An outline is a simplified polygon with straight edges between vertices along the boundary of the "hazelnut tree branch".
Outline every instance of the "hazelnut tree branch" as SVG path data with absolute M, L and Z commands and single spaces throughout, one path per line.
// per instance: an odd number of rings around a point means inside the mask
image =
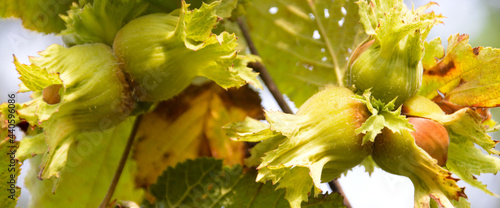
M 273 96 L 284 113 L 294 114 L 284 98 L 282 93 L 279 90 L 277 86 L 268 72 L 265 66 L 259 62 L 249 64 L 249 67 L 253 68 L 255 71 L 259 72 L 259 75 Z M 255 46 L 251 37 L 248 29 L 242 19 L 238 17 L 237 22 L 242 33 L 246 41 L 248 47 L 251 53 L 258 56 L 259 54 Z M 348 208 L 352 208 L 340 185 L 337 180 L 333 180 L 328 183 L 333 192 L 337 192 L 342 195 L 344 200 L 344 205 Z
M 138 115 L 134 122 L 133 128 L 131 133 L 130 134 L 125 148 L 114 175 L 112 181 L 104 198 L 99 207 L 100 208 L 106 208 L 109 203 L 117 185 L 119 181 L 120 177 L 125 165 L 132 147 L 135 138 L 143 116 L 141 113 L 140 115 Z
M 277 86 L 268 72 L 265 66 L 262 63 L 256 62 L 251 64 L 248 66 L 252 68 L 256 71 L 260 73 L 259 74 L 264 83 L 267 87 L 275 99 L 282 110 L 282 111 L 286 113 L 293 114 L 293 112 L 287 103 L 282 94 L 277 87 Z M 241 30 L 246 41 L 248 47 L 251 53 L 255 55 L 259 55 L 251 38 L 248 30 L 241 18 L 238 18 L 238 24 Z

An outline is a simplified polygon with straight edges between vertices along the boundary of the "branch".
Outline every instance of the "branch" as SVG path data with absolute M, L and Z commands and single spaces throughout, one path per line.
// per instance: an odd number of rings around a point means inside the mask
M 292 110 L 290 108 L 284 98 L 282 93 L 279 90 L 266 68 L 262 63 L 257 62 L 255 63 L 251 63 L 249 66 L 258 72 L 264 83 L 268 88 L 282 110 L 286 113 L 293 114 Z M 237 20 L 239 26 L 246 41 L 248 47 L 251 53 L 258 56 L 258 52 L 254 44 L 252 39 L 251 39 L 249 31 L 244 22 L 239 17 Z M 344 205 L 348 208 L 352 208 L 340 185 L 336 179 L 328 183 L 331 187 L 332 191 L 337 192 L 342 195 L 344 200 Z
M 343 196 L 343 200 L 344 204 L 347 208 L 352 208 L 352 207 L 350 203 L 345 195 L 345 194 L 342 189 L 340 183 L 339 184 L 338 180 L 334 180 L 329 182 L 328 183 L 333 192 L 337 192 L 341 195 Z
M 284 98 L 282 93 L 280 92 L 272 78 L 263 64 L 256 62 L 257 63 L 252 63 L 248 66 L 259 72 L 259 74 L 264 83 L 267 87 L 275 99 L 282 110 L 282 111 L 286 113 L 293 114 L 293 112 L 289 106 Z M 247 45 L 251 53 L 255 55 L 259 55 L 251 38 L 248 30 L 242 20 L 239 18 L 237 19 L 240 28 L 247 43 Z
M 130 152 L 140 124 L 142 119 L 142 114 L 138 116 L 134 122 L 133 128 L 131 134 L 130 134 L 124 151 L 120 160 L 117 168 L 114 175 L 111 183 L 105 197 L 104 198 L 99 207 L 100 208 L 106 208 L 109 203 L 117 185 L 127 160 Z

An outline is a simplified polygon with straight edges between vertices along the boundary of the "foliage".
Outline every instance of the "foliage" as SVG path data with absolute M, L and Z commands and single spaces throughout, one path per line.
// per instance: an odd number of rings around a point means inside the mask
M 446 50 L 439 39 L 424 41 L 427 34 L 444 16 L 427 11 L 435 2 L 419 8 L 408 9 L 401 0 L 363 0 L 356 2 L 345 0 L 270 1 L 258 0 L 189 0 L 169 1 L 147 0 L 102 0 L 54 1 L 23 0 L 0 2 L 0 16 L 22 18 L 24 27 L 40 32 L 60 35 L 66 45 L 52 45 L 35 57 L 30 57 L 30 65 L 20 63 L 15 55 L 13 61 L 22 82 L 18 92 L 32 92 L 31 100 L 25 103 L 0 105 L 0 151 L 5 155 L 13 150 L 8 144 L 9 124 L 15 124 L 25 133 L 14 158 L 0 157 L 2 190 L 7 190 L 4 180 L 18 177 L 21 162 L 29 160 L 31 165 L 25 184 L 32 195 L 29 207 L 97 207 L 105 195 L 129 137 L 135 141 L 109 206 L 148 207 L 344 207 L 341 194 L 321 195 L 320 184 L 338 178 L 357 165 L 364 165 L 370 173 L 375 167 L 410 178 L 415 188 L 415 207 L 470 207 L 463 188 L 458 186 L 451 174 L 497 198 L 476 176 L 485 173 L 497 173 L 500 169 L 500 152 L 494 149 L 497 143 L 486 133 L 499 129 L 489 113 L 489 108 L 500 106 L 500 86 L 499 81 L 500 50 L 488 47 L 470 47 L 467 35 L 451 35 Z M 263 71 L 251 62 L 262 62 L 270 72 L 261 71 L 268 88 L 274 91 L 278 88 L 300 108 L 295 114 L 263 110 L 256 90 L 263 89 L 257 75 L 248 65 Z M 412 116 L 430 119 L 445 130 L 449 138 L 442 138 L 448 161 L 442 165 L 416 142 L 417 135 L 433 134 L 434 129 L 413 127 L 409 120 Z M 1 207 L 14 207 L 20 190 L 16 187 L 15 199 L 0 202 Z M 17 170 L 12 176 L 3 169 L 13 163 Z M 260 55 L 247 53 L 249 48 L 257 50 Z M 247 24 L 249 35 L 239 26 Z M 268 82 L 271 77 L 277 86 Z
M 426 50 L 430 51 L 426 54 L 424 60 L 424 77 L 423 86 L 419 94 L 427 97 L 431 99 L 438 95 L 438 91 L 446 95 L 445 99 L 460 106 L 483 107 L 496 107 L 500 105 L 500 100 L 496 90 L 500 85 L 500 75 L 498 75 L 500 50 L 489 47 L 484 48 L 480 47 L 472 48 L 468 43 L 468 35 L 459 35 L 457 34 L 449 37 L 446 53 L 441 45 L 440 39 L 436 39 L 426 43 Z M 487 91 L 491 93 L 481 93 Z
M 358 1 L 360 8 L 360 22 L 362 23 L 366 33 L 371 36 L 365 42 L 354 51 L 349 61 L 347 81 L 348 86 L 353 87 L 355 91 L 365 91 L 370 89 L 373 97 L 380 100 L 385 103 L 393 101 L 395 106 L 398 107 L 411 97 L 416 94 L 421 83 L 421 61 L 423 54 L 423 42 L 432 27 L 440 22 L 441 15 L 437 15 L 432 12 L 425 13 L 425 10 L 429 8 L 433 3 L 428 4 L 410 11 L 401 1 Z
M 196 76 L 206 77 L 214 81 L 219 85 L 225 88 L 243 86 L 246 82 L 261 88 L 260 84 L 256 79 L 257 74 L 246 67 L 245 57 L 238 57 L 235 49 L 237 44 L 235 35 L 224 32 L 218 35 L 212 33 L 212 28 L 217 24 L 218 18 L 216 14 L 221 3 L 217 1 L 210 4 L 203 4 L 200 9 L 188 10 L 189 5 L 183 3 L 181 8 L 168 14 L 160 13 L 149 14 L 135 19 L 124 26 L 117 34 L 113 42 L 113 50 L 120 63 L 124 63 L 121 67 L 124 72 L 133 78 L 130 83 L 134 89 L 133 95 L 136 100 L 152 102 L 167 100 L 178 94 L 190 84 Z
M 53 0 L 46 1 L 42 0 L 21 0 L 19 1 L 2 1 L 0 4 L 0 17 L 10 17 L 21 18 L 23 21 L 23 26 L 28 29 L 40 32 L 47 33 L 57 33 L 64 29 L 65 27 L 64 21 L 58 16 L 64 14 L 70 7 L 73 1 L 65 0 L 61 1 Z
M 15 182 L 16 182 L 21 170 L 21 163 L 16 159 L 9 157 L 12 155 L 14 156 L 17 149 L 18 142 L 12 143 L 10 142 L 10 138 L 6 137 L 1 137 L 4 138 L 0 143 L 0 152 L 3 157 L 0 161 L 0 165 L 4 168 L 0 172 L 0 179 L 6 179 L 5 182 L 0 185 L 1 191 L 1 196 L 5 198 L 0 202 L 0 206 L 7 208 L 14 208 L 21 192 L 21 188 L 17 187 Z
M 273 185 L 269 183 L 263 184 L 255 183 L 254 180 L 256 174 L 255 170 L 249 170 L 245 172 L 240 165 L 235 165 L 231 167 L 222 167 L 222 161 L 211 158 L 200 158 L 195 160 L 189 160 L 183 163 L 179 163 L 174 167 L 169 167 L 158 179 L 157 183 L 151 187 L 151 191 L 157 199 L 155 205 L 149 205 L 145 207 L 177 207 L 181 206 L 196 207 L 247 207 L 251 208 L 266 207 L 272 207 L 277 208 L 284 207 L 288 207 L 288 202 L 284 199 L 285 191 L 275 191 Z M 328 195 L 323 195 L 319 198 L 313 198 L 307 203 L 303 203 L 302 206 L 315 208 L 324 207 L 344 207 L 342 197 L 338 194 L 332 194 Z M 183 178 L 186 180 L 177 180 Z
M 64 20 L 66 27 L 60 34 L 66 44 L 70 46 L 73 45 L 89 43 L 103 43 L 108 45 L 112 45 L 115 36 L 119 29 L 131 20 L 141 15 L 147 7 L 147 5 L 144 1 L 136 0 L 122 0 L 114 1 L 96 0 L 91 3 L 86 3 L 85 1 L 80 5 L 76 3 L 72 5 L 70 10 L 67 11 L 67 15 L 63 15 L 60 17 Z
M 158 104 L 154 111 L 145 114 L 138 131 L 133 157 L 137 164 L 137 172 L 135 176 L 135 184 L 139 187 L 148 187 L 156 182 L 157 177 L 161 175 L 166 168 L 186 160 L 202 156 L 212 156 L 223 160 L 226 165 L 242 164 L 245 156 L 245 144 L 229 140 L 220 127 L 227 123 L 241 120 L 248 116 L 258 118 L 263 117 L 260 107 L 260 99 L 257 94 L 247 87 L 243 87 L 239 89 L 231 89 L 227 91 L 213 83 L 206 83 L 199 86 L 191 86 L 175 98 Z
M 126 120 L 117 126 L 107 130 L 80 134 L 75 138 L 75 142 L 69 147 L 67 161 L 64 168 L 58 175 L 60 181 L 56 189 L 53 188 L 53 183 L 49 180 L 40 181 L 37 175 L 40 170 L 39 164 L 42 158 L 39 152 L 27 150 L 24 154 L 37 155 L 30 160 L 31 166 L 26 179 L 26 187 L 32 194 L 29 207 L 97 207 L 105 194 L 117 166 L 117 162 L 121 156 L 124 147 L 131 130 L 134 119 L 134 117 L 131 117 Z M 140 201 L 144 191 L 135 187 L 133 180 L 137 172 L 136 166 L 137 162 L 129 161 L 126 166 L 122 174 L 115 193 L 115 197 L 122 200 L 135 201 Z M 32 150 L 30 146 L 26 145 L 23 148 Z M 17 157 L 26 157 L 19 153 Z M 30 139 L 45 139 L 41 137 Z
M 278 188 L 284 188 L 287 192 L 286 197 L 293 208 L 300 207 L 301 202 L 308 200 L 307 196 L 314 184 L 316 196 L 321 182 L 327 182 L 339 177 L 343 173 L 361 162 L 371 151 L 371 144 L 361 145 L 363 137 L 355 132 L 355 128 L 366 120 L 368 112 L 362 102 L 353 98 L 353 93 L 345 88 L 329 86 L 316 94 L 300 107 L 296 115 L 285 114 L 280 112 L 266 112 L 266 120 L 270 123 L 268 125 L 249 119 L 244 123 L 230 125 L 242 127 L 231 133 L 241 141 L 256 141 L 256 137 L 264 141 L 252 149 L 252 158 L 262 158 L 257 162 L 259 171 L 257 181 L 264 182 L 271 179 L 273 183 L 279 183 Z M 344 158 L 343 155 L 350 155 Z
M 318 91 L 323 86 L 334 83 L 341 84 L 347 65 L 347 59 L 355 48 L 366 37 L 359 22 L 358 6 L 352 2 L 344 0 L 334 1 L 308 0 L 280 1 L 254 0 L 248 9 L 246 17 L 250 30 L 251 35 L 257 47 L 265 65 L 270 69 L 270 73 L 276 82 L 278 87 L 298 106 L 302 105 L 307 99 Z

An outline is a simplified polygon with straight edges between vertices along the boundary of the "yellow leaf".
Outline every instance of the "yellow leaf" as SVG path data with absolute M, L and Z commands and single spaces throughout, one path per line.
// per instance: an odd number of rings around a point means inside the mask
M 444 95 L 444 99 L 458 105 L 466 107 L 495 107 L 500 106 L 500 75 L 498 72 L 500 64 L 500 49 L 496 49 L 489 47 L 480 47 L 472 48 L 468 43 L 469 38 L 468 35 L 457 35 L 450 36 L 448 40 L 448 47 L 446 51 L 446 55 L 442 57 L 442 49 L 438 40 L 432 41 L 432 44 L 426 44 L 425 51 L 430 51 L 433 55 L 427 55 L 426 67 L 424 65 L 423 81 L 419 94 L 431 99 L 438 96 L 438 91 Z M 430 60 L 432 56 L 438 60 L 433 64 Z
M 190 86 L 182 93 L 173 99 L 160 103 L 153 112 L 145 114 L 137 135 L 137 139 L 134 152 L 134 158 L 137 162 L 139 171 L 136 176 L 136 185 L 142 187 L 148 187 L 156 182 L 157 177 L 168 167 L 192 158 L 207 156 L 223 159 L 226 165 L 242 164 L 245 156 L 245 143 L 232 141 L 226 136 L 221 127 L 228 123 L 244 120 L 246 116 L 263 118 L 259 95 L 247 87 L 226 90 L 213 83 L 200 86 Z

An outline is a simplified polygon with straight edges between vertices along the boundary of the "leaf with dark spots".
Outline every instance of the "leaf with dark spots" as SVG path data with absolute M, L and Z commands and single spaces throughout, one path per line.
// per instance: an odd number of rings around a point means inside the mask
M 473 52 L 476 56 L 479 55 L 480 50 L 481 52 L 482 47 L 475 47 L 474 49 L 473 47 Z
M 451 71 L 456 70 L 455 67 L 455 65 L 453 61 L 449 61 L 451 62 L 439 64 L 429 69 L 424 71 L 424 74 L 432 76 L 440 76 L 444 77 L 445 76 Z
M 425 49 L 426 53 L 423 60 L 424 71 L 422 85 L 420 89 L 419 94 L 431 99 L 438 96 L 438 91 L 444 95 L 444 100 L 457 105 L 465 107 L 493 107 L 500 106 L 500 66 L 500 49 L 494 49 L 490 47 L 480 47 L 472 48 L 468 43 L 468 35 L 452 35 L 448 40 L 448 47 L 444 56 L 441 55 L 443 51 L 439 38 L 425 44 Z M 438 60 L 433 63 L 433 59 Z
M 228 123 L 244 120 L 248 116 L 258 118 L 264 118 L 258 94 L 246 86 L 236 89 L 225 90 L 214 83 L 209 83 L 199 86 L 192 85 L 173 99 L 159 103 L 154 111 L 145 114 L 137 134 L 138 139 L 135 145 L 133 156 L 137 161 L 139 173 L 135 177 L 137 186 L 146 188 L 155 183 L 157 178 L 168 166 L 172 166 L 187 159 L 192 159 L 202 156 L 209 156 L 222 159 L 227 165 L 242 164 L 246 153 L 244 143 L 231 141 L 222 131 L 221 127 Z M 148 199 L 152 201 L 153 197 Z

